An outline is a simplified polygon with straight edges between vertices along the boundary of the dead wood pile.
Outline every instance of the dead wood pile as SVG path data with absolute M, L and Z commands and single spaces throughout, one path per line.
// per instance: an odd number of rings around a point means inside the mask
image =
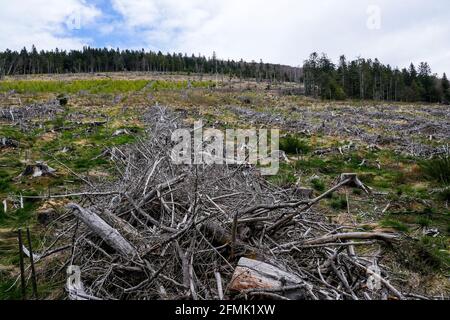
M 41 120 L 41 121 L 52 120 L 56 118 L 56 116 L 64 111 L 63 107 L 60 104 L 59 100 L 51 100 L 44 103 L 39 103 L 31 104 L 26 106 L 14 107 L 6 107 L 0 108 L 0 120 L 8 121 L 14 123 L 19 124 L 28 123 L 26 122 Z
M 421 106 L 420 111 L 415 110 L 412 105 L 409 111 L 407 107 L 381 105 L 360 107 L 350 106 L 333 106 L 332 104 L 322 109 L 311 107 L 302 107 L 292 106 L 288 113 L 282 107 L 263 110 L 255 110 L 248 106 L 230 106 L 228 109 L 247 122 L 253 125 L 269 125 L 281 128 L 287 131 L 295 133 L 301 133 L 309 136 L 317 133 L 359 141 L 367 145 L 374 144 L 391 147 L 399 154 L 404 154 L 423 158 L 427 158 L 448 153 L 448 138 L 450 134 L 450 108 L 443 106 L 436 107 L 430 106 Z
M 87 299 L 255 299 L 261 298 L 280 299 L 404 299 L 408 296 L 389 282 L 389 272 L 377 264 L 377 256 L 358 256 L 356 246 L 362 246 L 375 249 L 396 240 L 397 235 L 371 232 L 332 223 L 316 209 L 316 204 L 336 190 L 349 185 L 364 188 L 367 193 L 371 192 L 352 174 L 343 174 L 333 187 L 321 195 L 311 198 L 293 198 L 292 193 L 271 184 L 259 174 L 256 168 L 249 166 L 175 166 L 170 160 L 171 132 L 181 125 L 176 116 L 163 108 L 153 107 L 145 118 L 149 126 L 148 138 L 114 153 L 112 158 L 118 172 L 116 180 L 92 184 L 83 193 L 72 195 L 72 202 L 66 206 L 66 213 L 51 223 L 52 238 L 41 256 L 64 249 L 72 248 L 58 268 L 59 272 L 70 265 L 78 265 L 81 271 L 82 291 L 70 290 L 70 298 Z

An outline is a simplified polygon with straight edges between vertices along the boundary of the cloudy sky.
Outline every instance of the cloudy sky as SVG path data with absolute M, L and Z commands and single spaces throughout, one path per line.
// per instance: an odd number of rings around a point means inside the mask
M 160 50 L 164 52 L 200 53 L 209 57 L 214 50 L 220 58 L 240 59 L 299 65 L 313 51 L 326 52 L 335 62 L 341 53 L 350 58 L 362 57 L 371 58 L 378 57 L 382 62 L 401 67 L 406 66 L 411 62 L 428 61 L 435 73 L 450 72 L 450 6 L 447 0 L 225 0 L 24 0 L 18 1 L 0 0 L 0 50 L 35 46 L 39 49 L 50 49 L 54 48 L 75 49 L 88 45 L 98 47 L 112 47 Z

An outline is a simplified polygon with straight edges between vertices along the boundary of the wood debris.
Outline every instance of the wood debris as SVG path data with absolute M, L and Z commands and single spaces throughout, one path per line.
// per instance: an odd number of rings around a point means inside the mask
M 237 298 L 254 299 L 380 299 L 391 295 L 399 299 L 405 298 L 401 290 L 391 283 L 390 272 L 382 267 L 375 275 L 372 267 L 379 257 L 358 256 L 356 246 L 379 247 L 399 239 L 397 234 L 368 232 L 355 226 L 344 226 L 332 222 L 317 209 L 317 205 L 330 194 L 347 186 L 361 188 L 371 197 L 371 190 L 361 182 L 355 174 L 342 174 L 328 190 L 314 197 L 309 190 L 299 188 L 297 193 L 270 184 L 259 173 L 257 168 L 250 166 L 205 165 L 199 166 L 175 165 L 170 161 L 171 143 L 171 132 L 181 126 L 176 116 L 163 107 L 152 107 L 144 118 L 148 126 L 148 137 L 133 145 L 117 149 L 111 155 L 118 177 L 114 182 L 109 179 L 87 186 L 83 192 L 73 195 L 64 218 L 51 223 L 56 246 L 72 248 L 60 266 L 79 265 L 83 287 L 82 296 L 98 299 L 229 299 Z M 373 279 L 380 285 L 369 288 L 367 284 Z

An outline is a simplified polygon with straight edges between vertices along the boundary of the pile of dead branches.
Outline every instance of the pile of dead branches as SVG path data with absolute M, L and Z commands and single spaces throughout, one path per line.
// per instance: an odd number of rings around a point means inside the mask
M 0 108 L 0 120 L 9 121 L 15 123 L 19 123 L 32 121 L 39 120 L 43 121 L 55 119 L 58 114 L 59 114 L 65 111 L 61 106 L 59 100 L 51 100 L 44 103 L 37 103 L 19 107 L 6 107 Z
M 163 108 L 153 107 L 145 118 L 149 127 L 148 138 L 111 154 L 118 173 L 117 179 L 96 183 L 87 181 L 88 187 L 83 193 L 60 196 L 72 199 L 66 206 L 66 213 L 51 223 L 49 243 L 39 257 L 45 257 L 57 252 L 66 252 L 56 269 L 60 272 L 69 266 L 70 279 L 75 279 L 73 266 L 79 266 L 81 283 L 68 281 L 67 288 L 70 298 L 77 299 L 255 299 L 262 298 L 285 299 L 404 299 L 408 296 L 390 283 L 388 272 L 376 262 L 378 255 L 357 256 L 358 247 L 377 249 L 397 239 L 395 234 L 365 232 L 355 227 L 334 224 L 316 210 L 316 205 L 327 196 L 345 186 L 359 187 L 369 194 L 370 189 L 363 185 L 354 174 L 344 174 L 338 178 L 335 185 L 323 194 L 310 198 L 307 193 L 283 189 L 269 183 L 254 167 L 246 165 L 176 166 L 171 161 L 171 132 L 180 126 L 180 120 Z
M 337 107 L 332 104 L 321 109 L 313 107 L 303 107 L 291 106 L 288 114 L 282 107 L 259 110 L 253 109 L 249 106 L 230 106 L 228 109 L 240 118 L 253 125 L 269 125 L 280 128 L 293 133 L 301 133 L 309 136 L 317 133 L 360 141 L 367 145 L 376 144 L 382 146 L 390 146 L 399 154 L 424 158 L 428 158 L 444 154 L 448 148 L 448 138 L 450 134 L 449 120 L 450 116 L 450 108 L 443 106 L 436 107 L 428 106 L 422 106 L 420 112 L 413 112 L 399 106 L 380 105 L 359 107 L 351 106 L 341 106 Z

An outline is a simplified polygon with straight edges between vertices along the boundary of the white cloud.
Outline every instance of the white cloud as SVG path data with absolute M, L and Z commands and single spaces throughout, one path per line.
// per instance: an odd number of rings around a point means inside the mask
M 167 51 L 200 52 L 209 56 L 215 49 L 219 57 L 252 60 L 260 60 L 298 65 L 313 51 L 326 52 L 332 58 L 336 60 L 340 54 L 346 54 L 350 59 L 361 55 L 368 58 L 378 57 L 382 62 L 401 67 L 413 62 L 428 61 L 436 72 L 450 71 L 450 62 L 447 58 L 450 50 L 450 44 L 447 39 L 450 32 L 450 8 L 446 0 L 437 0 L 425 2 L 418 0 L 345 0 L 341 1 L 327 0 L 310 1 L 306 0 L 212 0 L 208 1 L 142 0 L 112 0 L 113 7 L 124 16 L 125 25 L 130 31 L 135 30 L 145 44 L 149 47 L 163 46 Z M 381 27 L 378 31 L 367 29 L 368 7 L 373 5 L 379 6 L 381 13 Z
M 172 29 L 180 27 L 190 29 L 197 27 L 206 19 L 212 16 L 214 12 L 218 9 L 220 2 L 216 0 L 209 1 L 195 0 L 184 1 L 174 0 L 111 0 L 113 8 L 124 16 L 127 26 L 131 27 Z
M 8 49 L 19 50 L 25 46 L 29 48 L 34 44 L 40 49 L 52 49 L 57 48 L 67 49 L 80 48 L 87 43 L 87 39 L 70 36 L 70 28 L 76 28 L 88 25 L 94 21 L 101 13 L 98 9 L 82 0 L 22 0 L 20 3 L 7 0 L 0 0 L 0 50 Z
M 195 33 L 201 29 L 202 25 L 213 18 L 219 7 L 220 1 L 210 1 L 192 0 L 188 1 L 170 0 L 111 0 L 112 7 L 123 16 L 124 20 L 123 28 L 132 33 L 142 41 L 141 43 L 151 47 L 161 47 L 175 49 L 183 36 L 183 35 Z
M 428 61 L 435 72 L 450 72 L 450 43 L 447 38 L 450 33 L 450 7 L 447 0 L 432 0 L 425 2 L 420 0 L 274 0 L 134 0 L 23 0 L 19 3 L 8 0 L 0 0 L 0 50 L 7 48 L 17 49 L 34 44 L 39 48 L 79 48 L 88 43 L 94 45 L 96 39 L 112 47 L 149 48 L 155 50 L 210 54 L 215 50 L 220 58 L 241 59 L 300 65 L 312 51 L 325 52 L 336 61 L 341 53 L 352 59 L 360 55 L 367 58 L 379 58 L 382 62 L 401 67 L 406 66 L 411 62 Z M 369 30 L 367 26 L 367 8 L 372 5 L 379 6 L 381 13 L 381 29 Z M 83 32 L 71 33 L 66 24 L 73 13 L 79 13 Z M 92 34 L 94 40 L 75 35 Z M 111 10 L 115 11 L 120 18 L 112 14 Z M 104 12 L 99 11 L 100 6 Z

